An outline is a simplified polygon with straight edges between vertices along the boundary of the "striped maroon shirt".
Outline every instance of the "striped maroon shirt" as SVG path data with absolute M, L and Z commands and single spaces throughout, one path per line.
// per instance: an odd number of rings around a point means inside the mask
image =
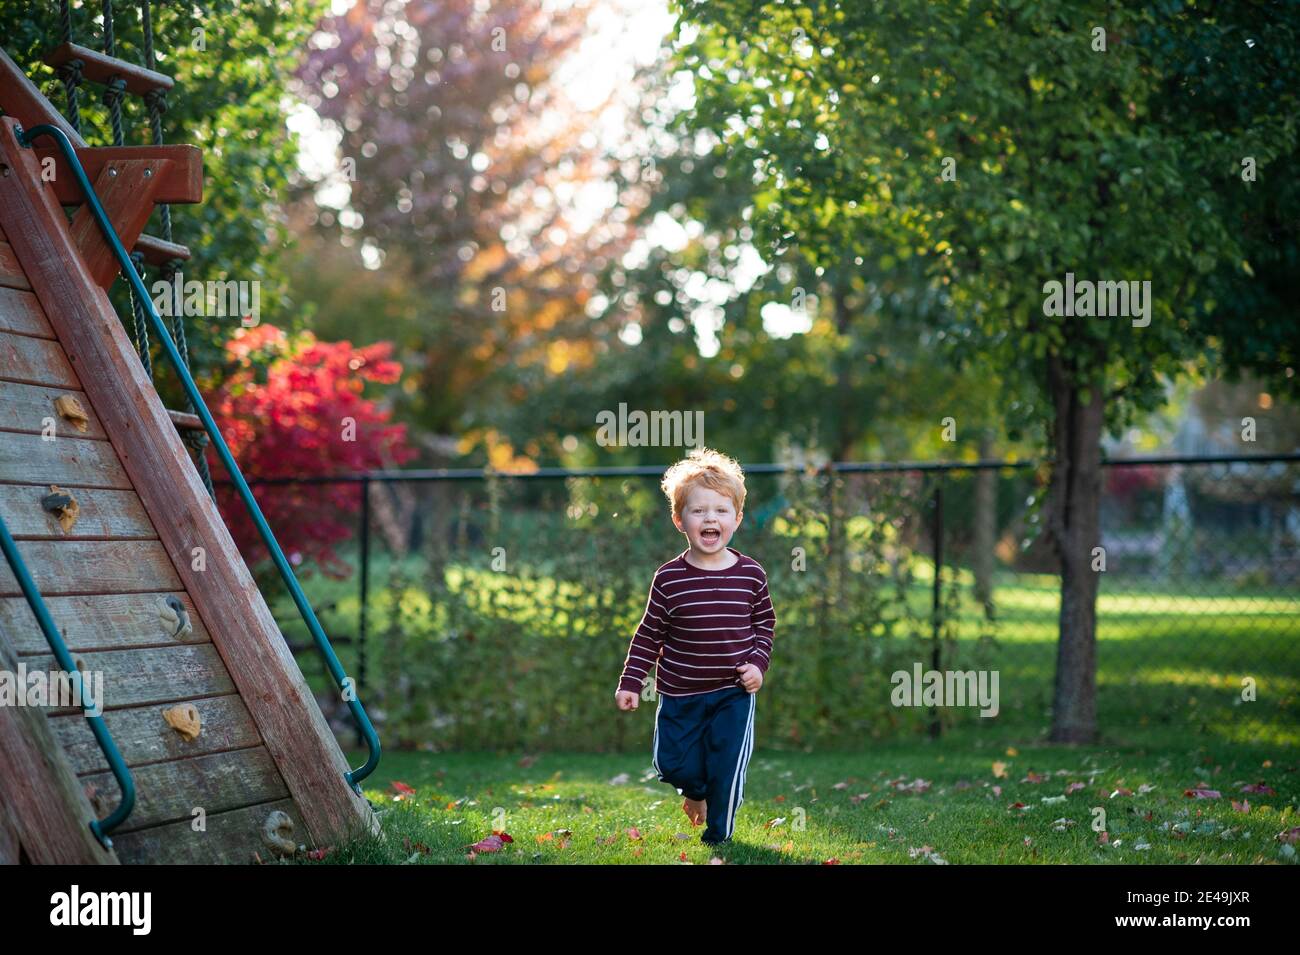
M 656 693 L 672 697 L 697 695 L 741 684 L 735 667 L 750 662 L 766 673 L 769 664 L 776 620 L 764 569 L 758 562 L 730 547 L 726 548 L 739 559 L 731 567 L 715 570 L 696 567 L 684 558 L 689 549 L 657 569 L 650 588 L 646 610 L 632 640 L 618 688 L 639 693 L 651 666 L 657 664 Z

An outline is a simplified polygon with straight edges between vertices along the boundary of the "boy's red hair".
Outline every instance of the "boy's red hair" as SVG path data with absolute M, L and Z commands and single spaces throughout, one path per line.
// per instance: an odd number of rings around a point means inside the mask
M 671 513 L 674 518 L 678 517 L 692 488 L 696 486 L 703 486 L 731 497 L 738 515 L 742 513 L 746 494 L 743 470 L 736 460 L 720 452 L 707 448 L 695 448 L 685 458 L 673 465 L 666 471 L 660 486 L 671 503 Z

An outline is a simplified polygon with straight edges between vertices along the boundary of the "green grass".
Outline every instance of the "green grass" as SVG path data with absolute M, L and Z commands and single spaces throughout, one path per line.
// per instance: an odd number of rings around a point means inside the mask
M 1049 722 L 1060 583 L 1048 575 L 1001 576 L 994 594 L 1002 623 L 984 664 L 999 670 L 1003 711 L 995 721 L 972 718 L 935 741 L 911 735 L 867 744 L 860 752 L 794 751 L 759 735 L 733 845 L 705 848 L 681 811 L 681 800 L 649 767 L 649 720 L 610 710 L 609 719 L 643 720 L 630 735 L 645 745 L 625 754 L 561 752 L 387 752 L 365 791 L 381 812 L 383 836 L 333 848 L 325 862 L 403 864 L 706 864 L 713 860 L 751 864 L 892 863 L 933 864 L 936 856 L 950 863 L 1290 864 L 1294 848 L 1275 838 L 1298 825 L 1300 727 L 1293 714 L 1300 669 L 1295 664 L 1300 605 L 1273 592 L 1167 585 L 1125 590 L 1119 577 L 1104 579 L 1099 603 L 1098 712 L 1104 740 L 1095 747 L 1055 747 L 1041 742 Z M 393 565 L 382 555 L 372 564 L 371 627 L 377 634 L 398 611 L 407 636 L 440 634 L 440 612 L 419 584 L 418 558 L 406 568 L 416 582 L 399 593 L 385 587 Z M 315 605 L 338 601 L 322 618 L 328 633 L 354 633 L 358 607 L 356 582 L 314 578 L 304 586 Z M 547 604 L 557 584 L 545 579 L 532 600 L 503 600 L 498 612 L 547 634 L 564 629 L 564 613 Z M 960 661 L 973 660 L 983 622 L 981 610 L 965 598 L 953 625 Z M 921 561 L 907 598 L 915 613 L 929 613 L 931 568 Z M 498 829 L 513 837 L 502 850 L 469 857 L 467 848 Z M 303 637 L 286 597 L 274 607 L 294 640 Z M 490 587 L 493 575 L 457 566 L 467 583 Z M 314 655 L 300 658 L 314 687 L 325 684 Z M 1243 677 L 1258 681 L 1258 702 L 1240 701 Z M 1221 793 L 1218 799 L 1196 799 L 1183 794 L 1200 783 Z M 1097 809 L 1104 809 L 1108 844 L 1090 827 Z M 1263 781 L 1275 794 L 1241 793 L 1241 785 Z M 398 780 L 416 789 L 415 796 L 398 798 L 390 784 Z M 949 569 L 965 593 L 971 588 L 969 573 Z M 917 793 L 897 789 L 919 778 L 930 784 Z M 346 647 L 339 653 L 350 670 L 356 651 Z M 1249 812 L 1234 810 L 1232 800 L 1249 801 Z M 1005 763 L 1005 777 L 994 776 L 994 763 Z
M 1295 850 L 1275 837 L 1297 825 L 1296 748 L 1207 738 L 1189 742 L 1184 733 L 1148 731 L 1099 747 L 1053 747 L 986 732 L 961 731 L 939 741 L 901 739 L 855 753 L 784 753 L 755 750 L 732 845 L 707 848 L 685 818 L 676 791 L 655 779 L 647 753 L 626 755 L 583 754 L 387 753 L 365 791 L 381 812 L 383 836 L 332 848 L 325 862 L 399 864 L 708 864 L 714 858 L 737 864 L 889 863 L 935 865 L 934 855 L 949 863 L 1294 864 Z M 499 851 L 469 857 L 468 846 L 500 829 L 514 840 Z M 1102 845 L 1091 823 L 1096 809 L 1104 809 L 1109 845 Z M 1183 793 L 1199 784 L 1221 792 L 1221 799 L 1190 798 Z M 414 796 L 397 799 L 391 785 L 397 779 L 417 790 Z M 1262 782 L 1277 794 L 1240 793 L 1239 786 Z M 1249 802 L 1249 812 L 1234 810 L 1233 800 Z M 997 762 L 1005 763 L 1003 779 L 993 774 Z M 899 791 L 899 785 L 916 785 L 920 792 Z M 1065 796 L 1070 783 L 1085 787 Z

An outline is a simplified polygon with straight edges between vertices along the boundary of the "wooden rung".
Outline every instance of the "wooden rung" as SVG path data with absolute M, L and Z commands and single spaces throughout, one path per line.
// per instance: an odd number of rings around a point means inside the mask
M 142 234 L 136 241 L 133 251 L 142 253 L 146 263 L 158 267 L 165 266 L 170 260 L 177 259 L 187 261 L 192 257 L 190 251 L 187 246 L 172 242 L 168 242 L 160 238 L 147 234 Z
M 142 95 L 152 90 L 170 90 L 174 84 L 173 79 L 166 75 L 76 44 L 64 43 L 49 52 L 44 59 L 47 64 L 57 67 L 73 59 L 80 59 L 83 64 L 82 76 L 95 82 L 105 85 L 114 77 L 119 76 L 126 82 L 126 89 L 133 94 Z
M 200 418 L 195 414 L 187 413 L 167 408 L 167 412 L 177 429 L 183 431 L 204 431 L 206 430 Z

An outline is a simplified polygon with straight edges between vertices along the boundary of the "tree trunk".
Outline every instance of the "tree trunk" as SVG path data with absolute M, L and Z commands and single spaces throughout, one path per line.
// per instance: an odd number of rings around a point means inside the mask
M 371 515 L 374 527 L 378 529 L 390 554 L 396 559 L 404 559 L 410 550 L 410 530 L 414 513 L 418 503 L 415 493 L 410 485 L 397 482 L 388 483 L 374 480 L 371 486 L 370 495 Z
M 997 492 L 998 471 L 993 469 L 982 469 L 975 473 L 974 528 L 974 551 L 972 559 L 976 598 L 984 608 L 986 616 L 991 619 L 994 615 L 993 588 L 994 553 L 997 517 Z M 978 454 L 981 460 L 992 459 L 994 452 L 994 431 L 990 428 L 982 428 L 979 435 Z
M 1052 439 L 1055 460 L 1045 504 L 1047 534 L 1060 563 L 1062 581 L 1057 661 L 1051 742 L 1090 743 L 1097 739 L 1095 659 L 1097 572 L 1092 569 L 1093 548 L 1099 545 L 1099 510 L 1101 485 L 1100 442 L 1104 421 L 1104 386 L 1095 386 L 1084 404 L 1082 391 L 1061 363 L 1059 356 L 1049 356 L 1048 381 L 1055 410 Z

